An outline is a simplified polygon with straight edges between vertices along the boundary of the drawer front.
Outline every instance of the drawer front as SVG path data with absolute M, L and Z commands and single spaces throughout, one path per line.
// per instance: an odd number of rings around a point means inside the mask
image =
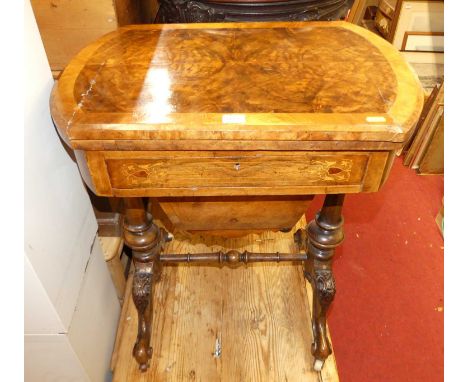
M 182 196 L 225 195 L 285 195 L 336 192 L 361 192 L 364 186 L 379 187 L 388 154 L 387 152 L 248 152 L 199 151 L 173 152 L 168 151 L 128 152 L 110 152 L 87 152 L 88 164 L 95 184 L 103 184 L 102 177 L 107 177 L 106 184 L 114 196 Z

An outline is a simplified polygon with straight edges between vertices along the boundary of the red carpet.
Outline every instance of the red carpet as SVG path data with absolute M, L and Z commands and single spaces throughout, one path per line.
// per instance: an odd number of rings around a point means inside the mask
M 414 171 L 403 166 L 401 158 L 397 158 L 387 182 L 379 193 L 350 195 L 346 197 L 344 211 L 346 240 L 336 253 L 334 265 L 337 293 L 329 315 L 329 325 L 341 382 L 392 381 L 430 382 L 443 380 L 443 239 L 434 221 L 443 198 L 443 176 L 418 176 Z M 309 220 L 321 205 L 324 197 L 317 197 L 307 215 Z

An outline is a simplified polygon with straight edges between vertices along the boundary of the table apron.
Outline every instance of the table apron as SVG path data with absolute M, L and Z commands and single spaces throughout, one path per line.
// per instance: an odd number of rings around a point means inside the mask
M 124 197 L 138 196 L 159 197 L 219 196 L 269 195 L 302 195 L 336 193 L 374 192 L 378 190 L 384 181 L 394 157 L 393 151 L 151 151 L 76 151 L 79 167 L 88 186 L 98 195 Z

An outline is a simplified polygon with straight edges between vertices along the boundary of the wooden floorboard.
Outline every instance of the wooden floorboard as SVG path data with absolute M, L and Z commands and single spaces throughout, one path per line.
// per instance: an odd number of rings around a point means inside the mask
M 225 382 L 236 381 L 310 381 L 337 382 L 338 378 L 334 356 L 329 357 L 320 375 L 312 370 L 312 357 L 310 352 L 312 337 L 310 321 L 311 307 L 309 301 L 311 289 L 306 287 L 301 264 L 263 264 L 257 263 L 232 269 L 228 267 L 185 265 L 165 266 L 161 280 L 154 290 L 153 355 L 149 370 L 141 374 L 131 354 L 137 331 L 137 316 L 130 294 L 131 289 L 128 284 L 112 364 L 115 382 L 151 381 L 221 381 Z M 236 238 L 207 237 L 178 233 L 166 251 L 172 253 L 214 251 L 225 249 L 233 249 L 263 252 L 294 251 L 293 230 L 289 234 L 268 232 Z M 215 347 L 218 342 L 221 354 L 216 355 Z M 303 218 L 298 225 L 306 225 Z

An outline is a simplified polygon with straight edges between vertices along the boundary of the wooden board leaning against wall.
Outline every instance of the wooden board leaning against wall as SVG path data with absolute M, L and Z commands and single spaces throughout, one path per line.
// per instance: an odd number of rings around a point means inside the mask
M 72 58 L 83 48 L 105 34 L 115 30 L 120 26 L 132 24 L 145 24 L 153 22 L 159 7 L 158 0 L 83 0 L 79 1 L 49 0 L 31 0 L 34 13 L 54 78 L 58 78 L 61 72 Z
M 444 86 L 443 82 L 440 86 L 436 86 L 426 102 L 421 116 L 416 127 L 413 137 L 405 149 L 406 152 L 404 162 L 405 166 L 409 166 L 420 174 L 444 174 Z

